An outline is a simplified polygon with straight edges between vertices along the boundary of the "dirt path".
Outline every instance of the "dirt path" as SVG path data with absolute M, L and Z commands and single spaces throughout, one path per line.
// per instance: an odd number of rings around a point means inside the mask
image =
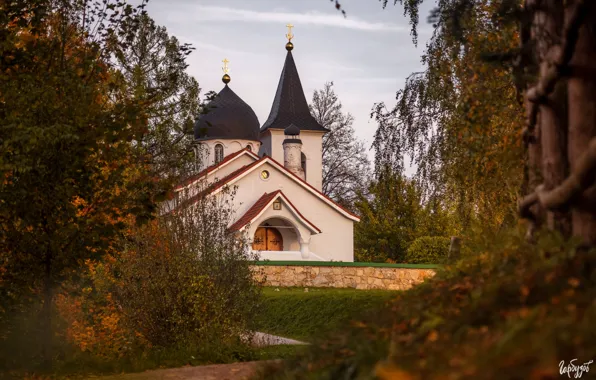
M 101 380 L 247 380 L 256 373 L 258 366 L 268 362 L 260 361 L 226 364 L 209 365 L 192 367 L 186 367 L 169 369 L 153 370 L 140 373 L 117 375 L 113 376 L 101 377 Z M 98 379 L 97 377 L 92 379 Z
M 256 373 L 258 366 L 267 363 L 277 362 L 281 363 L 280 359 L 270 361 L 259 361 L 211 365 L 154 370 L 147 371 L 140 373 L 136 373 L 108 376 L 99 378 L 93 377 L 88 379 L 115 380 L 243 380 L 248 379 Z M 283 345 L 287 344 L 298 345 L 309 344 L 300 341 L 259 332 L 255 332 L 252 344 L 258 347 L 273 345 Z

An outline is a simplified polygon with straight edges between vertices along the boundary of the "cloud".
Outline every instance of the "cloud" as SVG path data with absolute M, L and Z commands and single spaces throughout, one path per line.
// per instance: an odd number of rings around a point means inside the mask
M 225 7 L 209 6 L 197 6 L 197 11 L 194 15 L 194 18 L 199 21 L 226 21 L 247 22 L 270 23 L 285 23 L 289 22 L 303 25 L 305 24 L 343 28 L 353 29 L 365 31 L 402 31 L 409 32 L 409 28 L 397 25 L 391 24 L 364 21 L 351 16 L 345 19 L 339 12 L 335 13 L 308 12 L 304 13 L 296 13 L 276 11 L 272 12 L 263 12 Z
M 221 46 L 203 42 L 196 39 L 197 38 L 182 37 L 180 39 L 192 44 L 192 46 L 196 48 L 199 52 L 202 50 L 208 50 L 222 54 L 232 55 L 249 55 L 258 56 L 258 54 L 250 51 L 244 51 L 236 49 L 230 48 L 226 48 Z

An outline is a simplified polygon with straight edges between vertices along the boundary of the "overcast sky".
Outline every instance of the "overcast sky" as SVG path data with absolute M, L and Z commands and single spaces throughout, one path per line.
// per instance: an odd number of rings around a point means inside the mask
M 391 0 L 384 11 L 379 0 L 344 0 L 340 2 L 348 14 L 345 19 L 329 0 L 150 0 L 147 10 L 150 16 L 182 42 L 191 44 L 197 49 L 188 57 L 189 73 L 197 79 L 204 93 L 213 90 L 219 92 L 222 87 L 222 59 L 227 58 L 230 62 L 231 88 L 253 108 L 262 126 L 268 116 L 285 58 L 286 24 L 293 23 L 294 47 L 293 54 L 307 100 L 311 102 L 313 90 L 322 88 L 326 81 L 333 81 L 335 90 L 345 110 L 354 116 L 356 135 L 370 146 L 376 125 L 370 118 L 370 111 L 374 103 L 383 101 L 390 105 L 394 104 L 396 91 L 401 88 L 406 77 L 411 73 L 423 69 L 419 59 L 432 30 L 425 20 L 435 0 L 427 0 L 421 11 L 418 48 L 414 46 L 410 34 L 410 27 L 400 5 L 393 6 Z

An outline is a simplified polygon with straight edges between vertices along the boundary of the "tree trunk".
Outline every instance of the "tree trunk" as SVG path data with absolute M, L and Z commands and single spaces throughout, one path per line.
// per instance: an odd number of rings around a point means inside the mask
M 587 149 L 589 142 L 596 137 L 596 79 L 593 74 L 596 70 L 596 6 L 591 4 L 583 18 L 584 22 L 580 29 L 574 53 L 571 62 L 571 66 L 573 74 L 568 81 L 568 98 L 569 126 L 568 157 L 571 171 L 576 168 L 578 160 Z M 585 191 L 581 204 L 576 204 L 572 210 L 572 235 L 582 239 L 583 243 L 587 245 L 596 245 L 596 214 L 590 205 L 596 204 L 594 197 L 594 191 Z M 570 17 L 570 5 L 565 11 L 566 19 Z M 594 0 L 587 0 L 589 5 Z M 584 75 L 579 73 L 593 73 Z
M 527 165 L 527 175 L 528 193 L 534 192 L 538 186 L 542 184 L 542 132 L 541 128 L 543 115 L 538 113 L 534 127 L 527 139 Z M 530 33 L 532 40 L 536 41 L 535 52 L 540 63 L 541 52 L 546 49 L 546 43 L 541 39 L 544 27 L 545 15 L 543 12 L 535 12 L 534 18 Z M 537 204 L 530 207 L 530 211 L 533 216 L 533 220 L 529 227 L 526 237 L 527 241 L 534 241 L 534 236 L 537 229 L 543 225 L 545 217 L 544 209 Z M 526 96 L 525 101 L 526 112 L 528 116 L 533 105 Z
M 543 180 L 541 171 L 542 153 L 541 139 L 542 134 L 541 127 L 542 114 L 539 114 L 537 123 L 534 132 L 529 141 L 528 146 L 528 185 L 531 192 L 535 191 L 537 187 L 541 184 Z M 529 241 L 533 241 L 535 231 L 543 225 L 545 217 L 544 209 L 537 204 L 535 204 L 530 209 L 530 210 L 534 216 L 534 221 L 533 225 L 528 232 L 527 238 Z
M 566 97 L 566 83 L 559 81 L 547 103 L 539 106 L 542 154 L 542 168 L 543 182 L 545 190 L 550 190 L 561 184 L 568 175 L 567 154 L 567 120 Z M 561 38 L 564 20 L 564 11 L 563 4 L 558 0 L 548 0 L 543 2 L 543 6 L 535 19 L 540 23 L 542 37 L 537 47 L 541 63 L 540 68 L 540 76 L 546 76 L 548 68 L 554 59 L 552 47 L 558 44 Z M 556 212 L 548 211 L 545 216 L 548 229 L 560 231 L 564 236 L 569 236 L 570 230 L 570 221 L 569 214 L 565 212 Z

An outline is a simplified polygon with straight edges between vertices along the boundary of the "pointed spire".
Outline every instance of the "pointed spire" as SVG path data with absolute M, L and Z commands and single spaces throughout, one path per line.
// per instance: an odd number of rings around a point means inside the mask
M 292 54 L 293 45 L 291 40 L 294 36 L 291 32 L 292 25 L 288 24 L 288 34 L 285 34 L 289 41 L 286 45 L 287 54 L 272 107 L 268 118 L 262 127 L 261 131 L 271 128 L 283 130 L 291 124 L 295 125 L 301 130 L 310 130 L 327 132 L 328 130 L 320 125 L 311 114 L 304 93 Z

